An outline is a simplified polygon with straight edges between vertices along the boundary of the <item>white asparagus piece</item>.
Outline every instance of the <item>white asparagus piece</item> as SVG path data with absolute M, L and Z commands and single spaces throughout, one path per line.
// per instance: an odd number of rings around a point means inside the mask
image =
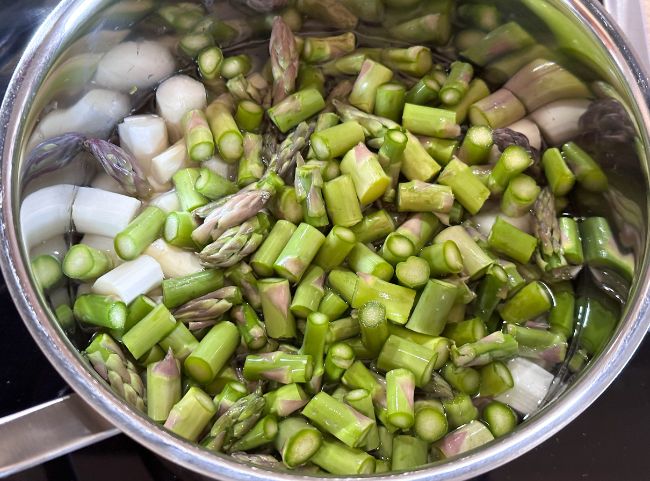
M 233 180 L 233 166 L 225 162 L 222 158 L 215 154 L 212 158 L 202 162 L 200 167 L 208 169 L 228 179 Z
M 539 405 L 546 396 L 554 378 L 552 374 L 536 364 L 524 358 L 518 357 L 508 361 L 507 366 L 512 376 L 514 384 L 513 388 L 495 397 L 495 399 L 509 405 L 517 411 L 525 415 L 530 414 L 538 409 Z
M 90 186 L 94 188 L 115 193 L 120 194 L 126 195 L 126 192 L 120 184 L 114 179 L 109 175 L 106 172 L 102 171 L 95 176 L 91 182 Z
M 166 278 L 180 277 L 199 272 L 204 270 L 197 255 L 193 252 L 182 249 L 171 245 L 167 243 L 162 239 L 156 239 L 144 252 L 144 254 L 151 256 L 159 263 Z
M 37 245 L 55 236 L 67 233 L 71 228 L 71 213 L 77 187 L 70 184 L 60 184 L 38 190 L 27 196 L 21 204 L 20 219 L 23 239 L 28 250 Z
M 77 287 L 75 299 L 83 295 L 92 293 L 92 290 L 93 284 L 89 283 L 82 283 Z
M 152 158 L 165 151 L 169 145 L 167 131 L 164 120 L 159 116 L 151 114 L 128 116 L 118 126 L 118 130 L 121 147 L 130 152 L 146 174 L 150 174 Z
M 61 262 L 68 250 L 68 244 L 63 234 L 52 237 L 39 244 L 32 247 L 30 251 L 30 256 L 32 259 L 41 255 L 52 255 L 57 257 Z
M 156 101 L 159 114 L 163 117 L 167 125 L 169 137 L 172 142 L 179 140 L 183 135 L 181 123 L 181 119 L 189 110 L 196 109 L 205 109 L 207 105 L 207 99 L 205 87 L 202 83 L 186 75 L 176 75 L 162 82 L 156 92 Z
M 151 200 L 150 200 L 149 204 L 160 208 L 167 213 L 173 212 L 181 210 L 179 200 L 175 190 L 171 190 L 161 194 Z
M 189 158 L 187 152 L 186 142 L 182 139 L 171 146 L 151 159 L 150 174 L 157 183 L 164 184 L 171 182 L 172 176 L 179 170 L 189 165 Z
M 105 295 L 115 295 L 127 304 L 128 304 L 140 295 L 145 293 L 153 289 L 161 284 L 163 279 L 163 273 L 161 267 L 156 260 L 147 255 L 142 255 L 132 261 L 126 262 L 115 268 L 97 279 L 91 288 L 94 293 Z
M 116 123 L 127 115 L 131 107 L 129 99 L 126 95 L 114 91 L 102 89 L 94 89 L 87 93 L 73 105 L 67 109 L 54 110 L 45 115 L 37 125 L 30 139 L 27 150 L 28 151 L 43 141 L 70 132 L 76 132 L 91 137 L 106 138 L 112 131 Z
M 148 89 L 154 86 L 173 73 L 176 67 L 173 57 L 168 48 L 156 41 L 128 41 L 119 44 L 110 49 L 99 62 L 95 78 L 96 85 L 123 92 L 129 92 L 135 89 Z
M 540 131 L 536 123 L 526 117 L 508 126 L 507 128 L 516 132 L 518 132 L 524 135 L 528 138 L 530 146 L 535 149 L 540 150 L 542 144 Z
M 70 306 L 71 306 L 71 301 L 70 294 L 68 286 L 60 286 L 49 291 L 48 296 L 50 304 L 54 310 L 59 306 L 64 304 Z
M 449 433 L 433 446 L 438 448 L 442 455 L 446 458 L 452 457 L 476 448 L 493 440 L 494 437 L 486 426 L 478 420 L 474 420 L 469 423 L 460 427 Z
M 81 152 L 72 159 L 67 165 L 45 174 L 38 175 L 29 181 L 24 190 L 24 195 L 28 195 L 43 188 L 55 185 L 63 184 L 86 185 L 91 178 L 95 175 L 96 171 L 101 169 L 95 159 L 85 152 Z
M 586 112 L 592 102 L 587 99 L 569 99 L 556 101 L 546 105 L 538 109 L 528 116 L 537 124 L 549 146 L 559 146 L 565 142 L 572 139 L 580 133 L 579 121 L 581 116 Z
M 141 205 L 141 201 L 132 197 L 89 187 L 80 187 L 77 194 L 72 207 L 72 218 L 77 232 L 84 234 L 94 234 L 113 237 L 124 229 L 135 216 Z
M 92 234 L 86 234 L 81 239 L 80 243 L 104 252 L 110 257 L 113 263 L 113 266 L 117 266 L 125 262 L 119 257 L 115 251 L 114 244 L 114 238 L 110 237 Z

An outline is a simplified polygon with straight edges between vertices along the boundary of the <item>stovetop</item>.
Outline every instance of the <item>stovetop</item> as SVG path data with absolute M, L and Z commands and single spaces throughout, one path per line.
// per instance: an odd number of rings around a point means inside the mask
M 650 433 L 650 338 L 647 338 L 631 362 L 607 391 L 590 407 L 567 427 L 540 446 L 503 467 L 478 477 L 473 481 L 546 481 L 550 479 L 562 481 L 584 480 L 595 481 L 637 481 L 650 480 L 650 457 L 648 437 Z M 97 481 L 121 479 L 144 481 L 197 480 L 198 476 L 162 459 L 122 434 L 110 439 L 38 466 L 8 478 L 14 481 Z M 19 317 L 7 290 L 0 277 L 0 307 L 3 328 L 0 342 L 0 417 L 31 407 L 69 392 L 68 388 L 35 344 Z M 52 0 L 25 0 L 10 3 L 0 0 L 0 85 L 0 93 L 11 72 L 11 64 L 29 36 L 34 25 L 38 24 L 56 2 Z

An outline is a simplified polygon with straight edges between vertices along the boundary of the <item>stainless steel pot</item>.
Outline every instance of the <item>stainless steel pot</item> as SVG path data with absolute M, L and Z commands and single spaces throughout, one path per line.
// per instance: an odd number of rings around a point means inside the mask
M 29 44 L 12 79 L 0 112 L 0 138 L 2 143 L 1 210 L 2 271 L 23 319 L 40 348 L 77 394 L 0 420 L 0 477 L 112 435 L 120 431 L 170 460 L 207 476 L 224 480 L 253 481 L 273 479 L 293 481 L 303 477 L 283 472 L 272 472 L 238 463 L 226 456 L 212 454 L 162 429 L 115 395 L 86 362 L 63 333 L 33 283 L 20 235 L 19 210 L 22 158 L 32 128 L 42 106 L 46 103 L 48 92 L 41 88 L 53 67 L 68 48 L 103 48 L 102 42 L 92 41 L 98 26 L 118 30 L 136 21 L 154 5 L 150 0 L 64 0 L 49 16 Z M 631 358 L 650 325 L 650 284 L 648 250 L 648 192 L 646 187 L 640 202 L 645 218 L 641 249 L 637 254 L 637 274 L 624 316 L 607 346 L 572 383 L 510 435 L 460 457 L 399 475 L 405 481 L 461 480 L 488 471 L 517 457 L 550 437 L 587 408 L 608 386 Z M 650 117 L 650 88 L 647 77 L 614 24 L 595 0 L 537 0 L 536 14 L 542 18 L 552 9 L 558 9 L 564 20 L 563 33 L 557 24 L 551 28 L 561 46 L 570 53 L 582 52 L 594 69 L 617 89 L 630 106 L 638 128 L 640 171 L 647 187 Z M 375 479 L 388 480 L 398 475 L 378 475 Z

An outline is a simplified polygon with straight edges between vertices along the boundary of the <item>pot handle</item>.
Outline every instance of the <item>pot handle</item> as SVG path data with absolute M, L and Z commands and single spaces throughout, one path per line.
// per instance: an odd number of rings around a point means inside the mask
M 71 394 L 60 398 L 8 416 L 0 419 L 0 478 L 2 478 L 118 434 L 119 430 L 103 418 L 76 394 Z

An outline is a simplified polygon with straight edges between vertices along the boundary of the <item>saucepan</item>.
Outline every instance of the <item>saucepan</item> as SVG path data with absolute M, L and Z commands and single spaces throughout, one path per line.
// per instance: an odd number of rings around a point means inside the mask
M 1 211 L 2 272 L 20 314 L 39 348 L 76 393 L 0 420 L 0 475 L 6 475 L 72 450 L 122 432 L 166 459 L 211 478 L 231 481 L 293 480 L 304 479 L 306 475 L 268 469 L 239 462 L 229 456 L 212 453 L 160 427 L 117 395 L 83 357 L 73 339 L 65 334 L 34 280 L 24 242 L 26 226 L 21 224 L 20 206 L 27 193 L 25 158 L 45 128 L 37 121 L 57 106 L 52 100 L 70 103 L 94 78 L 98 58 L 127 37 L 160 6 L 153 0 L 63 0 L 37 31 L 25 51 L 9 85 L 0 114 L 0 140 L 2 144 Z M 633 125 L 633 141 L 607 166 L 632 180 L 618 189 L 626 193 L 624 210 L 629 215 L 616 227 L 626 234 L 627 245 L 636 253 L 635 274 L 622 316 L 609 341 L 577 374 L 558 374 L 545 404 L 510 434 L 460 456 L 399 474 L 404 481 L 462 480 L 485 472 L 514 459 L 547 439 L 585 410 L 613 381 L 633 355 L 650 326 L 650 281 L 648 197 L 650 138 L 650 88 L 647 77 L 615 24 L 596 0 L 498 0 L 504 15 L 514 15 L 531 30 L 543 30 L 552 41 L 549 47 L 559 49 L 585 77 L 600 84 L 625 107 Z M 97 136 L 108 136 L 129 109 L 146 108 L 155 84 L 128 91 L 129 108 L 112 101 L 94 114 Z M 83 169 L 71 169 L 65 173 L 67 182 L 82 185 L 87 181 Z M 150 35 L 160 35 L 154 22 L 143 28 Z M 62 175 L 60 171 L 36 180 L 45 187 L 49 176 Z M 393 474 L 375 474 L 377 480 L 395 479 Z M 208 8 L 225 0 L 205 2 Z M 133 71 L 142 73 L 141 65 L 132 65 Z M 171 48 L 176 40 L 164 37 Z

